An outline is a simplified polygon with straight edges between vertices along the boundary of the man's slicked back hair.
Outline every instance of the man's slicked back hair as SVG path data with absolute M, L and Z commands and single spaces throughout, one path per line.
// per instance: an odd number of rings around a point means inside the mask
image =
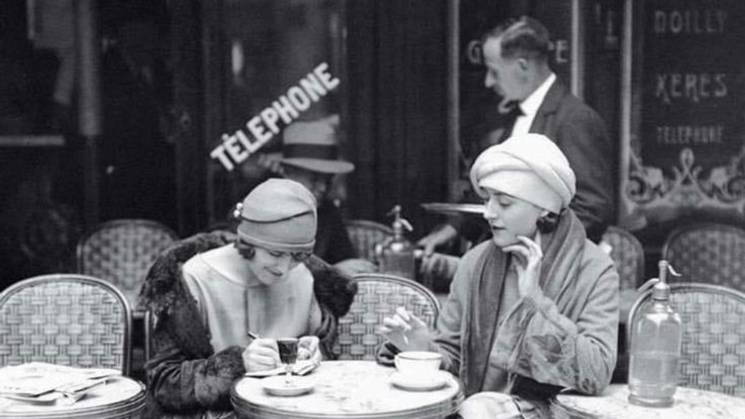
M 545 26 L 536 19 L 526 16 L 522 16 L 519 18 L 511 18 L 501 22 L 496 26 L 485 33 L 482 38 L 482 45 L 484 45 L 488 39 L 495 39 L 500 38 L 500 42 L 502 58 L 511 59 L 523 58 L 546 62 L 549 55 L 550 35 Z

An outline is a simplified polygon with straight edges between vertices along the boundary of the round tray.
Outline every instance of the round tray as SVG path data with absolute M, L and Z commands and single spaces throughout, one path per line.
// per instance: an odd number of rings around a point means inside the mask
M 465 214 L 482 216 L 484 212 L 484 205 L 480 204 L 452 203 L 444 203 L 433 202 L 429 203 L 422 203 L 421 206 L 426 210 L 430 212 L 449 215 L 450 214 Z

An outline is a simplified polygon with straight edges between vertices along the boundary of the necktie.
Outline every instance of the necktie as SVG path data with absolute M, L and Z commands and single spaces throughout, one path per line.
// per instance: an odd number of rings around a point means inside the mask
M 512 101 L 507 104 L 508 111 L 502 115 L 504 123 L 504 130 L 501 135 L 498 143 L 505 141 L 510 136 L 515 123 L 518 117 L 524 115 L 517 101 Z

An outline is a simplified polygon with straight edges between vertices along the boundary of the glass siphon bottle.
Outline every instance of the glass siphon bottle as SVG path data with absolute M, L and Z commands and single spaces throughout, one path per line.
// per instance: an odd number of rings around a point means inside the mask
M 410 223 L 401 216 L 401 206 L 396 204 L 388 214 L 394 217 L 392 225 L 394 236 L 377 245 L 375 249 L 380 271 L 382 273 L 392 274 L 411 279 L 415 279 L 416 269 L 415 249 L 412 243 L 404 237 L 404 231 L 412 231 L 413 229 Z
M 659 277 L 651 279 L 641 287 L 640 292 L 652 286 L 652 297 L 634 318 L 631 327 L 631 342 L 628 384 L 630 393 L 629 402 L 637 405 L 653 407 L 667 407 L 673 405 L 673 397 L 676 391 L 678 381 L 682 339 L 681 318 L 670 305 L 670 286 L 665 282 L 668 270 L 674 275 L 678 275 L 665 259 L 658 263 Z

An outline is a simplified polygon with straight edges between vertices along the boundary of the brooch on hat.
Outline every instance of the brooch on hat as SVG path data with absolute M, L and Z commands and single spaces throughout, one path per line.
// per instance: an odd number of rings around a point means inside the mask
M 233 212 L 233 217 L 237 219 L 241 219 L 242 211 L 243 207 L 243 203 L 242 202 L 238 202 L 235 206 L 235 208 Z

